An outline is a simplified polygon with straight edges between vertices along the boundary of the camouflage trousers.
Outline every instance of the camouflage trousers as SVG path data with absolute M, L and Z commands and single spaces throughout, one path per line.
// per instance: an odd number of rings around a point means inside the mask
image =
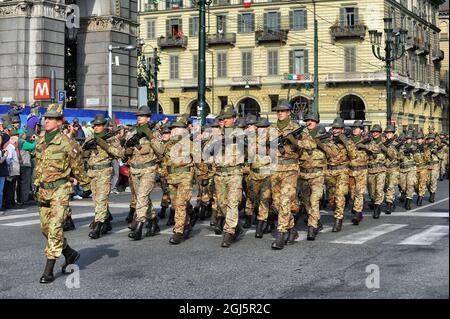
M 176 178 L 170 178 L 169 187 L 169 193 L 172 200 L 172 204 L 175 211 L 175 225 L 173 230 L 175 234 L 176 233 L 183 234 L 185 225 L 189 223 L 190 218 L 188 214 L 186 213 L 188 204 L 190 202 L 192 195 L 192 184 L 193 172 L 187 172 L 183 173 L 176 174 Z
M 45 250 L 45 254 L 48 260 L 49 259 L 55 260 L 61 256 L 65 241 L 63 231 L 63 224 L 67 216 L 69 208 L 69 198 L 73 188 L 69 182 L 54 189 L 46 189 L 40 188 L 38 193 L 40 224 L 41 232 L 47 240 L 47 244 Z
M 379 172 L 375 173 L 369 173 L 368 176 L 368 182 L 369 196 L 372 201 L 374 205 L 380 205 L 383 203 L 385 194 L 384 191 L 385 184 L 386 180 L 386 172 Z
M 171 200 L 168 182 L 167 181 L 167 177 L 165 176 L 160 176 L 160 182 L 161 188 L 163 193 L 161 201 L 161 206 L 166 206 L 166 207 L 170 206 L 171 202 Z
M 248 210 L 246 209 L 247 203 L 249 203 L 252 201 L 251 196 L 252 196 L 251 191 L 251 185 L 250 174 L 243 174 L 243 196 L 242 200 L 245 200 L 245 203 L 242 203 L 245 205 L 244 214 L 247 216 L 252 216 L 253 214 L 253 210 Z
M 129 178 L 128 176 L 129 181 L 129 185 L 131 192 L 130 208 L 136 208 L 136 194 L 135 187 L 133 182 L 133 178 L 132 174 L 129 174 Z
M 385 185 L 386 189 L 386 203 L 393 203 L 395 202 L 396 192 L 396 188 L 399 183 L 399 177 L 400 173 L 398 168 L 388 168 L 386 174 L 386 181 Z
M 322 198 L 323 194 L 325 179 L 323 175 L 307 179 L 301 178 L 299 187 L 300 193 L 300 198 L 302 203 L 305 207 L 307 211 L 308 215 L 308 226 L 313 226 L 311 227 L 317 228 L 320 217 L 320 202 Z
M 272 194 L 273 204 L 278 213 L 278 232 L 283 233 L 294 227 L 294 220 L 292 212 L 292 209 L 298 207 L 297 196 L 297 190 L 296 188 L 298 180 L 298 171 L 287 171 L 283 172 L 274 172 L 271 176 Z
M 429 170 L 429 189 L 430 193 L 436 193 L 437 189 L 437 187 L 440 171 L 440 165 L 438 164 L 433 164 Z
M 363 211 L 364 200 L 364 196 L 366 192 L 367 188 L 368 170 L 364 169 L 365 170 L 351 171 L 349 179 L 349 188 L 350 196 L 353 202 L 353 210 L 359 213 Z
M 202 184 L 202 180 L 198 179 L 197 180 L 197 186 L 198 190 L 197 199 L 197 205 L 202 204 L 206 206 L 207 205 L 211 202 L 213 201 L 214 186 L 213 179 L 207 179 L 208 183 L 208 185 L 204 186 Z
M 441 161 L 440 159 L 440 175 L 443 177 L 445 174 L 447 170 L 448 165 L 448 161 L 449 157 L 447 153 Z
M 220 216 L 224 216 L 225 218 L 224 232 L 234 235 L 236 226 L 237 226 L 239 214 L 238 209 L 239 204 L 242 198 L 242 174 L 236 173 L 235 174 L 225 175 L 214 175 L 214 182 L 217 199 L 218 215 Z
M 155 170 L 154 166 L 149 168 L 139 169 L 135 169 L 131 171 L 132 175 L 132 180 L 135 192 L 136 200 L 136 212 L 135 219 L 137 222 L 141 222 L 145 223 L 149 219 L 153 219 L 156 215 L 150 198 L 150 194 L 153 189 L 155 185 Z
M 339 219 L 343 219 L 346 200 L 346 196 L 349 190 L 349 169 L 341 169 L 339 170 L 327 170 L 326 176 L 327 184 L 329 185 L 328 200 L 332 207 L 334 207 L 334 218 Z
M 414 191 L 417 179 L 417 173 L 415 169 L 412 169 L 414 170 L 400 172 L 399 177 L 399 186 L 402 191 L 407 199 L 412 199 L 414 194 Z
M 417 171 L 417 178 L 416 191 L 419 197 L 424 197 L 427 189 L 428 179 L 429 179 L 428 168 L 426 167 L 424 168 L 418 168 Z
M 91 179 L 91 183 L 90 185 L 92 193 L 92 198 L 95 205 L 95 222 L 105 222 L 108 217 L 108 200 L 111 189 L 111 185 L 112 175 L 113 170 L 112 167 L 107 169 L 97 170 L 89 170 L 88 175 Z
M 257 219 L 263 221 L 267 221 L 271 201 L 272 197 L 270 179 L 270 175 L 257 173 L 252 173 L 251 176 L 248 187 L 248 196 L 246 202 L 245 215 L 251 216 L 257 207 L 258 214 L 257 215 Z

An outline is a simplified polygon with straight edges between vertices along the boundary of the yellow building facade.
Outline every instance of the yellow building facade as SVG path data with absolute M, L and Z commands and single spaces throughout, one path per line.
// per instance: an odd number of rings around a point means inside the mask
M 438 21 L 438 8 L 442 0 L 380 0 L 366 1 L 360 0 L 346 1 L 324 0 L 309 1 L 239 0 L 213 0 L 206 15 L 207 49 L 206 55 L 207 113 L 217 115 L 226 104 L 233 104 L 241 115 L 251 113 L 274 119 L 275 113 L 271 111 L 279 99 L 288 99 L 299 117 L 314 101 L 313 77 L 318 76 L 319 84 L 318 104 L 321 122 L 330 122 L 338 116 L 350 121 L 357 119 L 386 125 L 386 73 L 384 63 L 373 56 L 368 30 L 384 31 L 383 17 L 392 17 L 394 30 L 401 28 L 408 30 L 404 55 L 394 63 L 391 75 L 393 91 L 393 120 L 399 128 L 412 123 L 424 129 L 430 124 L 442 129 L 443 98 L 446 92 L 440 85 L 440 75 L 443 53 L 440 48 Z M 145 1 L 140 2 L 140 37 L 144 40 L 143 53 L 150 57 L 154 48 L 158 49 L 161 62 L 158 80 L 160 106 L 165 114 L 189 113 L 196 116 L 197 98 L 198 10 L 191 0 Z M 318 72 L 314 75 L 314 15 L 318 24 Z

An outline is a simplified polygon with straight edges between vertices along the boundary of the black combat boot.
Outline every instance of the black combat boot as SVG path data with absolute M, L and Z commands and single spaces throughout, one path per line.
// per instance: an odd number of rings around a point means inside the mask
M 287 233 L 279 232 L 278 231 L 276 240 L 272 243 L 271 248 L 275 250 L 281 250 L 284 248 L 285 240 L 285 234 Z
M 158 216 L 160 219 L 164 219 L 165 218 L 166 210 L 168 207 L 169 206 L 162 205 L 160 210 L 158 214 Z
M 434 203 L 435 201 L 435 193 L 431 193 L 430 191 L 430 196 L 429 201 L 430 203 Z
M 380 205 L 376 204 L 375 206 L 374 204 L 373 218 L 375 219 L 379 219 L 379 218 L 381 214 L 381 209 Z
M 323 230 L 323 223 L 322 225 L 320 218 L 317 223 L 317 228 L 315 230 L 316 235 L 321 231 Z
M 359 224 L 362 220 L 363 219 L 363 215 L 362 212 L 360 212 L 352 211 L 353 215 L 354 213 L 354 218 L 353 216 L 352 221 L 353 225 L 359 225 Z
M 211 210 L 210 226 L 213 227 L 215 227 L 217 224 L 217 210 Z
M 80 253 L 70 247 L 71 246 L 67 245 L 66 246 L 62 251 L 62 253 L 65 258 L 65 262 L 63 266 L 62 267 L 62 272 L 63 274 L 67 274 L 66 270 L 67 266 L 68 266 L 75 263 L 80 257 Z
M 206 208 L 206 218 L 211 218 L 212 216 L 213 211 L 212 207 L 212 203 L 208 203 L 207 207 Z
M 407 210 L 411 210 L 411 205 L 412 199 L 408 199 L 407 197 L 405 204 L 405 209 Z
M 392 213 L 393 209 L 393 204 L 389 202 L 388 201 L 387 206 L 385 213 L 388 215 L 390 215 Z
M 368 205 L 370 210 L 374 210 L 375 209 L 375 205 L 373 201 L 370 201 L 372 202 Z
M 53 282 L 54 280 L 54 276 L 53 271 L 56 260 L 53 260 L 47 259 L 45 268 L 43 273 L 40 279 L 40 283 L 44 284 Z
M 417 199 L 417 203 L 416 201 L 417 206 L 422 206 L 423 197 L 419 196 Z
M 401 192 L 401 195 L 399 200 L 401 203 L 405 202 L 406 196 L 404 192 Z
M 340 232 L 342 229 L 343 219 L 335 219 L 335 223 L 333 227 L 332 232 Z
M 102 228 L 104 224 L 103 222 L 94 222 L 93 228 L 90 232 L 88 236 L 92 239 L 98 239 L 100 237 Z
M 63 231 L 67 232 L 68 231 L 75 230 L 76 228 L 74 223 L 70 215 L 65 221 L 63 225 Z
M 293 215 L 294 221 L 294 227 L 296 227 L 297 226 L 301 216 L 302 216 L 302 213 L 297 213 Z
M 128 235 L 129 238 L 135 240 L 135 241 L 143 239 L 142 238 L 142 232 L 144 225 L 144 223 L 142 222 L 138 222 L 134 231 L 130 232 Z
M 263 231 L 265 227 L 266 222 L 264 221 L 258 220 L 255 234 L 255 238 L 263 238 Z
M 183 234 L 177 233 L 176 233 L 170 238 L 169 243 L 176 245 L 181 243 L 183 238 Z
M 194 227 L 198 219 L 198 215 L 194 208 L 193 207 L 189 202 L 187 207 L 186 214 L 188 217 L 189 215 L 189 223 L 192 229 Z
M 231 243 L 233 235 L 229 233 L 224 233 L 223 240 L 221 246 L 221 247 L 226 248 L 230 247 L 231 245 Z
M 166 226 L 171 226 L 175 225 L 175 209 L 171 207 L 170 210 L 170 212 L 168 220 L 166 224 Z
M 286 244 L 290 245 L 295 244 L 295 240 L 300 236 L 295 228 L 291 228 L 288 232 L 288 238 L 286 240 Z
M 307 239 L 309 241 L 314 241 L 317 233 L 318 233 L 316 229 L 312 226 L 308 226 Z
M 102 227 L 101 232 L 101 234 L 105 234 L 110 231 L 112 230 L 112 226 L 111 222 L 113 219 L 113 217 L 108 208 L 108 216 Z
M 205 205 L 204 204 L 200 204 L 200 207 L 198 209 L 198 218 L 202 221 L 206 219 L 206 211 L 207 209 Z
M 263 232 L 266 233 L 272 233 L 272 232 L 275 228 L 275 214 L 270 214 L 268 217 L 266 227 L 265 227 Z
M 218 235 L 222 234 L 225 221 L 225 218 L 221 216 L 218 216 L 216 226 L 214 226 L 214 231 L 216 235 Z
M 245 215 L 245 222 L 243 226 L 243 228 L 247 229 L 251 227 L 252 223 L 252 215 Z
M 242 223 L 238 220 L 237 226 L 236 226 L 234 235 L 232 236 L 232 240 L 235 241 L 237 241 L 239 237 L 239 236 L 243 234 L 243 228 Z
M 154 218 L 149 220 L 149 226 L 148 230 L 145 235 L 146 236 L 148 237 L 152 237 L 156 235 L 160 232 L 160 228 L 158 224 L 158 220 L 156 216 Z
M 126 218 L 126 222 L 128 223 L 132 223 L 133 219 L 134 219 L 135 209 L 134 207 L 130 207 L 129 212 Z

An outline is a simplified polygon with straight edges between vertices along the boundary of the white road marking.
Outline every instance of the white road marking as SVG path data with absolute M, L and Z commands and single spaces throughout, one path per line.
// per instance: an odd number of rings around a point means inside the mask
M 444 218 L 449 217 L 449 213 L 431 212 L 413 212 L 407 211 L 409 212 L 394 212 L 390 215 L 382 215 L 382 218 L 387 217 L 417 217 L 430 218 L 428 217 Z
M 40 224 L 40 220 L 30 220 L 28 221 L 17 222 L 13 223 L 1 224 L 3 226 L 16 226 L 14 227 L 26 226 L 31 225 Z M 94 215 L 94 213 L 84 213 L 80 214 L 72 215 L 72 219 L 78 219 L 88 217 L 93 217 Z
M 344 236 L 338 239 L 330 242 L 332 243 L 347 244 L 353 244 L 358 245 L 363 244 L 368 241 L 388 233 L 407 226 L 406 224 L 382 224 L 359 232 Z
M 442 202 L 450 200 L 448 196 L 447 198 L 437 201 L 433 203 L 431 203 L 427 205 L 418 207 L 414 209 L 407 211 L 410 213 L 420 210 L 424 209 L 425 208 L 438 204 Z
M 431 245 L 445 236 L 448 236 L 449 232 L 449 225 L 434 225 L 419 233 L 411 236 L 398 243 L 398 245 Z
M 32 217 L 39 216 L 39 213 L 30 213 L 26 214 L 14 215 L 2 216 L 0 217 L 0 221 L 7 220 L 16 219 Z

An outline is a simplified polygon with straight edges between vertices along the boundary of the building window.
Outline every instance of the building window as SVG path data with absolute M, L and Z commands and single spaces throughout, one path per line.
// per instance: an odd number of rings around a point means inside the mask
M 197 79 L 198 77 L 198 56 L 197 54 L 193 54 L 192 56 L 193 60 L 193 64 L 192 64 L 193 66 L 192 75 L 194 79 Z
M 182 34 L 182 19 L 176 18 L 171 18 L 173 19 L 166 20 L 166 34 L 168 38 L 174 37 L 180 35 L 181 32 Z
M 271 111 L 274 112 L 273 109 L 277 106 L 279 99 L 279 95 L 269 95 L 269 96 L 271 103 Z
M 227 76 L 227 54 L 225 53 L 217 53 L 217 74 L 218 78 L 228 77 Z
M 150 39 L 154 39 L 156 36 L 156 21 L 154 20 L 148 20 L 147 23 L 147 38 Z
M 298 50 L 294 50 L 290 51 L 289 56 L 289 73 L 294 74 L 304 74 L 308 73 L 308 50 L 300 49 Z
M 173 110 L 174 115 L 175 114 L 179 114 L 180 112 L 180 103 L 179 98 L 171 98 Z
M 170 79 L 179 79 L 179 57 L 177 56 L 170 56 Z
M 227 31 L 226 15 L 217 15 L 217 21 L 216 19 L 217 27 L 217 33 L 220 34 L 225 34 Z
M 189 35 L 192 36 L 198 36 L 199 32 L 199 17 L 191 17 L 189 20 L 189 26 L 190 24 L 189 31 Z
M 252 52 L 242 52 L 242 76 L 251 76 L 252 74 Z
M 183 0 L 166 0 L 166 9 L 174 9 L 183 8 Z
M 341 8 L 340 13 L 340 23 L 342 27 L 351 27 L 356 25 L 358 21 L 358 8 L 356 7 L 344 7 L 346 8 Z
M 244 14 L 239 14 L 238 23 L 238 32 L 241 33 L 249 33 L 254 32 L 255 29 L 254 24 L 254 14 L 252 13 L 242 13 Z
M 271 50 L 269 51 L 268 52 L 268 75 L 278 75 L 278 50 Z
M 279 32 L 280 28 L 280 21 L 281 17 L 279 12 L 269 12 L 264 14 L 264 24 L 266 31 L 270 33 L 274 33 Z
M 307 27 L 307 14 L 306 10 L 295 10 L 290 12 L 290 29 L 293 30 L 305 30 Z
M 218 97 L 220 101 L 221 110 L 223 110 L 228 103 L 228 96 L 220 96 Z
M 345 47 L 344 50 L 345 68 L 345 72 L 356 72 L 356 48 L 354 47 Z

